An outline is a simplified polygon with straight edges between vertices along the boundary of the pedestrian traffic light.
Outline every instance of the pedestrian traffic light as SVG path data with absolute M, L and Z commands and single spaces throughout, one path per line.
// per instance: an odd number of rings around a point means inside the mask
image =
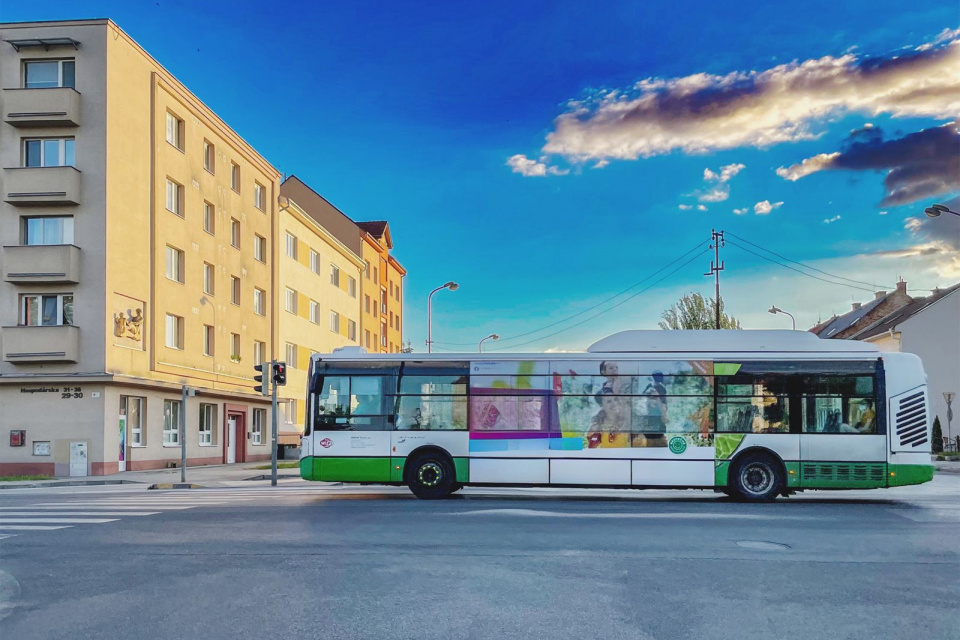
M 264 375 L 254 375 L 254 380 L 260 384 L 254 388 L 256 392 L 260 393 L 265 396 L 269 395 L 269 384 L 264 384 Z M 262 374 L 266 365 L 262 364 L 253 366 L 256 371 Z
M 283 362 L 279 362 L 273 364 L 273 382 L 278 386 L 284 386 L 286 383 L 286 364 Z

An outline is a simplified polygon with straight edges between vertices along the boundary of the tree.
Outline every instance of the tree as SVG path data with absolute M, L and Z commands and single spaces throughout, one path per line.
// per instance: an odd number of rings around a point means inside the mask
M 933 424 L 932 443 L 932 453 L 939 453 L 943 451 L 944 444 L 943 440 L 941 422 L 940 424 L 939 416 L 936 416 Z
M 713 298 L 705 298 L 701 293 L 692 293 L 684 296 L 674 305 L 662 313 L 663 321 L 659 322 L 660 328 L 666 330 L 693 329 L 714 329 L 716 324 L 716 306 Z M 740 321 L 735 318 L 724 313 L 724 300 L 720 297 L 720 329 L 742 329 Z

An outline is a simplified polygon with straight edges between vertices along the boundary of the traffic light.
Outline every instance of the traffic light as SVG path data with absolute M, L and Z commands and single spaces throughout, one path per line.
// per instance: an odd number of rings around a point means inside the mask
M 265 365 L 263 364 L 253 366 L 255 370 L 262 375 L 255 375 L 254 380 L 260 384 L 254 388 L 256 392 L 260 393 L 265 396 L 269 395 L 269 384 L 264 382 L 264 378 L 263 374 Z
M 284 386 L 286 383 L 286 364 L 283 362 L 279 362 L 273 364 L 273 382 L 278 386 Z

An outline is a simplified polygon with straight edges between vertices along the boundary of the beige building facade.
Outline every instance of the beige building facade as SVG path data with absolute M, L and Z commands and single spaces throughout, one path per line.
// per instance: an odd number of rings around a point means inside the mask
M 252 389 L 253 364 L 284 356 L 278 349 L 278 212 L 279 172 L 110 20 L 0 24 L 0 84 L 2 88 L 0 154 L 3 178 L 0 214 L 3 278 L 0 284 L 0 425 L 0 474 L 93 475 L 177 465 L 185 443 L 189 465 L 269 459 L 269 403 Z M 184 385 L 195 391 L 183 407 L 180 397 Z M 187 423 L 183 443 L 178 429 L 181 414 Z

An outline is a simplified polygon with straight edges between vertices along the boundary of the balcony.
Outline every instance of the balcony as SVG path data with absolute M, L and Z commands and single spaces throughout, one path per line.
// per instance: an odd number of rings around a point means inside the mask
M 18 128 L 39 127 L 74 127 L 80 125 L 80 94 L 73 88 L 34 88 L 30 89 L 3 89 L 3 121 Z
M 28 246 L 4 246 L 3 281 L 15 284 L 74 284 L 79 282 L 80 268 L 80 249 L 73 245 L 32 245 Z
M 15 206 L 25 206 L 76 205 L 80 203 L 80 180 L 81 172 L 73 166 L 55 167 L 4 168 L 4 201 Z
M 2 328 L 2 342 L 3 360 L 7 362 L 22 363 L 77 362 L 79 354 L 79 328 L 70 324 L 60 326 L 8 326 Z

